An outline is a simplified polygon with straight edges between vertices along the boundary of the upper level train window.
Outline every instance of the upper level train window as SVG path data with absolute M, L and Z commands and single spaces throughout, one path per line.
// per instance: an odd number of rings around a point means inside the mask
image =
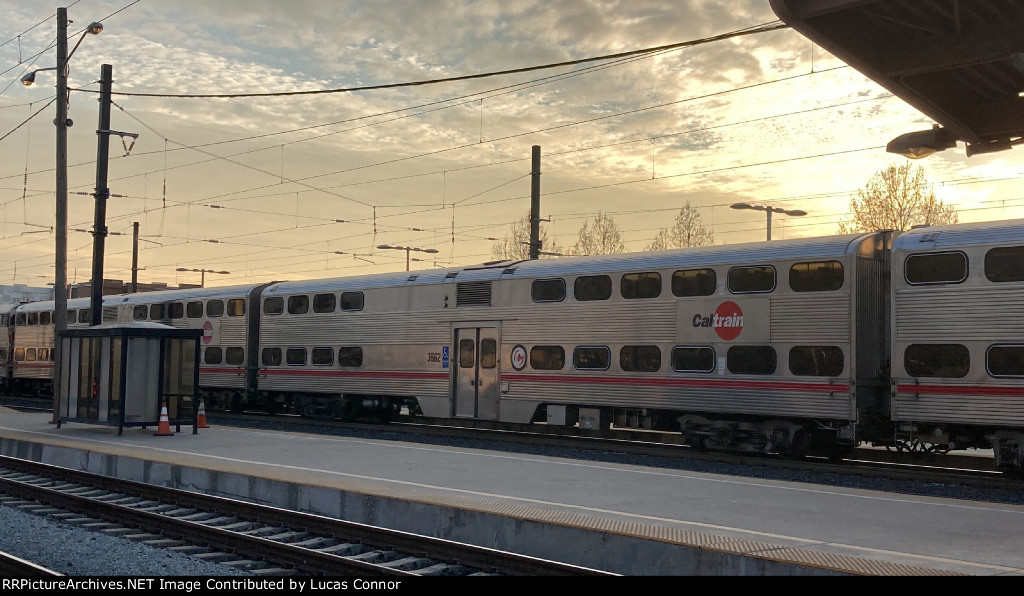
M 263 348 L 261 356 L 261 361 L 264 366 L 279 366 L 282 361 L 282 350 L 279 348 Z
M 169 317 L 172 319 L 180 319 L 184 317 L 184 307 L 183 303 L 179 302 L 173 302 L 168 305 Z
M 497 367 L 497 344 L 495 339 L 487 338 L 485 339 L 481 339 L 479 344 L 480 360 L 480 367 L 486 369 L 492 369 Z
M 91 313 L 91 308 L 87 309 L 82 309 L 78 311 L 78 323 L 90 323 L 92 318 Z
M 16 326 L 22 326 L 26 325 L 26 315 L 23 313 L 17 313 L 16 315 L 15 322 Z
M 332 348 L 328 347 L 316 347 L 312 349 L 311 356 L 311 364 L 319 366 L 326 366 L 333 365 L 334 354 Z
M 654 345 L 635 345 L 633 346 L 623 346 L 620 351 L 620 367 L 623 371 L 632 372 L 658 372 L 661 367 L 661 352 L 659 347 Z
M 660 295 L 662 287 L 660 274 L 656 272 L 645 272 L 643 273 L 636 273 L 624 274 L 621 279 L 620 288 L 622 297 L 628 299 L 635 299 L 654 298 Z
M 1024 375 L 1024 345 L 996 345 L 990 347 L 986 354 L 986 366 L 990 375 L 995 377 L 1010 376 L 1019 377 Z
M 736 267 L 729 270 L 728 277 L 729 292 L 736 293 L 759 293 L 772 292 L 776 284 L 776 269 L 772 266 L 754 266 L 750 267 Z
M 574 286 L 574 296 L 577 301 L 583 301 L 606 300 L 610 298 L 612 290 L 612 284 L 610 276 L 606 275 L 597 275 L 595 276 L 582 276 L 575 279 Z
M 714 370 L 715 366 L 715 352 L 713 348 L 700 346 L 678 346 L 673 348 L 671 356 L 671 362 L 673 370 L 679 372 L 710 372 Z
M 904 364 L 907 374 L 914 377 L 931 377 L 960 378 L 965 376 L 969 372 L 970 356 L 968 348 L 960 344 L 911 344 L 906 349 L 904 355 Z
M 364 297 L 363 292 L 354 291 L 352 292 L 342 292 L 340 299 L 340 307 L 342 311 L 361 311 L 364 307 Z
M 39 324 L 38 317 L 38 313 L 32 312 L 27 315 L 27 322 L 29 326 L 34 326 Z
M 0 362 L 5 362 L 7 357 L 7 352 L 6 348 L 0 348 Z
M 908 256 L 905 262 L 905 276 L 908 283 L 915 284 L 961 283 L 967 278 L 968 270 L 968 263 L 967 256 L 961 252 L 946 252 L 944 253 L 921 253 Z
M 210 346 L 205 349 L 203 353 L 204 363 L 212 365 L 222 363 L 222 348 L 214 346 Z
M 573 364 L 576 369 L 588 369 L 607 370 L 610 365 L 610 350 L 606 347 L 578 347 L 574 349 L 573 360 Z
M 702 269 L 682 270 L 674 272 L 672 278 L 672 294 L 678 297 L 699 296 L 705 296 L 714 294 L 716 290 L 717 280 L 716 272 L 713 269 L 703 268 Z
M 288 297 L 288 310 L 289 314 L 304 314 L 308 312 L 309 308 L 309 298 L 305 295 L 297 295 Z
M 206 303 L 206 316 L 209 317 L 214 318 L 223 316 L 225 307 L 223 300 L 211 300 Z
M 47 325 L 51 324 L 51 311 L 44 311 L 39 313 L 39 325 Z
M 288 365 L 305 365 L 306 363 L 307 352 L 305 348 L 298 347 L 287 348 L 286 357 L 286 361 Z
M 530 362 L 531 368 L 538 370 L 562 370 L 565 365 L 565 350 L 560 346 L 533 346 L 530 352 Z
M 278 315 L 283 313 L 283 297 L 269 297 L 264 300 L 263 309 L 264 314 L 273 315 Z
M 242 299 L 232 299 L 227 301 L 227 313 L 229 317 L 245 316 L 245 301 Z
M 332 293 L 323 293 L 314 295 L 313 302 L 313 309 L 315 313 L 328 313 L 333 312 L 336 308 L 336 296 Z
M 240 347 L 228 347 L 225 351 L 225 362 L 230 365 L 242 365 L 244 361 L 244 348 Z M 280 355 L 278 352 L 278 363 L 280 363 Z
M 802 376 L 812 376 L 835 377 L 841 375 L 844 369 L 843 351 L 837 346 L 794 346 L 789 353 L 789 367 L 792 374 Z
M 150 308 L 150 320 L 160 321 L 164 319 L 165 309 L 165 304 L 153 304 Z
M 69 310 L 67 313 L 67 322 L 69 323 L 73 323 L 77 320 L 78 312 L 77 310 Z
M 133 320 L 143 320 L 147 319 L 149 314 L 148 311 L 149 310 L 147 305 L 137 305 L 133 307 Z
M 1024 245 L 1015 247 L 1001 247 L 990 249 L 986 254 L 984 260 L 984 267 L 986 278 L 993 282 L 1001 282 L 1024 281 Z
M 361 347 L 341 347 L 338 351 L 338 364 L 342 367 L 361 367 L 363 360 L 363 352 Z
M 733 346 L 728 349 L 726 360 L 728 369 L 731 373 L 738 374 L 770 375 L 774 373 L 777 367 L 777 358 L 776 351 L 771 346 Z
M 790 268 L 789 283 L 792 291 L 799 292 L 834 291 L 840 289 L 844 282 L 844 271 L 842 263 L 838 261 L 833 260 L 828 261 L 797 263 Z
M 566 290 L 564 279 L 540 279 L 532 281 L 531 294 L 533 302 L 559 302 L 565 300 Z
M 202 318 L 203 314 L 203 303 L 199 301 L 188 301 L 186 307 L 186 314 L 188 318 Z

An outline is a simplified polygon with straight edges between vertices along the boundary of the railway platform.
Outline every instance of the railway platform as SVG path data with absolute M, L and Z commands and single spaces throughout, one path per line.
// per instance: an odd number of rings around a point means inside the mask
M 0 407 L 0 454 L 154 484 L 182 488 L 469 543 L 630 575 L 788 576 L 899 575 L 924 576 L 945 575 L 1024 576 L 1024 553 L 1020 548 L 1020 528 L 1024 527 L 1024 506 L 915 496 L 767 479 L 513 453 L 497 450 L 417 443 L 403 440 L 242 429 L 212 425 L 194 434 L 189 426 L 170 436 L 154 436 L 155 429 L 130 428 L 120 437 L 110 427 L 67 422 L 57 429 L 49 413 L 26 413 Z

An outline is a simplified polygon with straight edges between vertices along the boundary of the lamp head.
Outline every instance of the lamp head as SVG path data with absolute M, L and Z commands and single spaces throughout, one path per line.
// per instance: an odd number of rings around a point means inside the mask
M 103 31 L 103 27 L 102 23 L 98 22 L 92 22 L 86 29 L 87 32 L 91 34 L 96 35 Z
M 31 86 L 35 81 L 36 71 L 31 71 L 20 78 L 22 84 L 26 86 Z

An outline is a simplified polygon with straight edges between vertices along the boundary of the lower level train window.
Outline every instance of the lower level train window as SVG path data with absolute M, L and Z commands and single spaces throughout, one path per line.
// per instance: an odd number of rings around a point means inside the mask
M 671 362 L 673 370 L 677 372 L 710 372 L 714 370 L 715 366 L 715 352 L 713 348 L 709 347 L 678 346 L 672 349 Z
M 988 372 L 992 376 L 1024 376 L 1024 346 L 1020 345 L 997 345 L 989 348 L 986 355 L 986 364 Z
M 727 353 L 727 367 L 730 372 L 736 374 L 771 375 L 777 370 L 777 358 L 776 351 L 771 346 L 731 346 Z
M 36 361 L 37 357 L 37 348 L 27 348 L 25 357 L 26 361 Z
M 25 361 L 25 348 L 16 348 L 14 352 L 14 357 L 15 361 Z
M 789 353 L 789 367 L 792 374 L 800 376 L 819 376 L 832 377 L 839 376 L 844 370 L 844 356 L 842 350 L 835 346 L 794 346 Z
M 2 348 L 0 348 L 0 362 L 6 361 L 7 357 L 7 353 L 6 349 Z
M 298 347 L 294 348 L 288 348 L 286 354 L 286 361 L 288 365 L 305 365 L 307 353 L 305 348 Z
M 49 348 L 38 348 L 38 357 L 39 361 L 48 361 L 52 360 L 51 356 L 52 352 Z
M 562 370 L 565 365 L 565 350 L 560 346 L 533 346 L 530 352 L 530 362 L 531 368 L 538 370 Z
M 637 345 L 635 346 L 623 346 L 620 351 L 620 367 L 623 371 L 632 372 L 658 372 L 661 367 L 661 352 L 659 346 L 649 345 Z
M 279 366 L 282 361 L 282 350 L 279 348 L 263 348 L 261 356 L 261 361 L 264 366 Z
M 221 363 L 223 358 L 222 349 L 219 347 L 212 346 L 205 349 L 203 355 L 205 364 L 215 365 Z
M 907 374 L 914 377 L 931 377 L 960 378 L 966 376 L 969 370 L 970 360 L 970 354 L 966 346 L 958 344 L 912 344 L 907 347 L 904 353 L 904 364 Z
M 363 360 L 363 352 L 361 347 L 341 347 L 338 352 L 338 364 L 342 367 L 361 367 Z
M 574 349 L 573 360 L 574 368 L 581 369 L 607 370 L 610 365 L 610 350 L 606 347 L 578 347 Z
M 333 349 L 328 347 L 317 347 L 312 349 L 311 358 L 312 365 L 325 366 L 333 365 Z
M 225 362 L 230 365 L 242 365 L 244 361 L 244 348 L 240 347 L 228 347 L 225 352 Z M 280 355 L 278 352 L 278 365 L 280 362 Z

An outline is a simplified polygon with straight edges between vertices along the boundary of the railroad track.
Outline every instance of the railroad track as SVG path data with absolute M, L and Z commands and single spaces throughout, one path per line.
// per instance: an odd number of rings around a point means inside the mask
M 0 504 L 55 518 L 104 533 L 176 551 L 261 576 L 313 575 L 382 577 L 459 576 L 615 576 L 607 572 L 434 538 L 223 498 L 106 477 L 35 462 L 0 456 Z

